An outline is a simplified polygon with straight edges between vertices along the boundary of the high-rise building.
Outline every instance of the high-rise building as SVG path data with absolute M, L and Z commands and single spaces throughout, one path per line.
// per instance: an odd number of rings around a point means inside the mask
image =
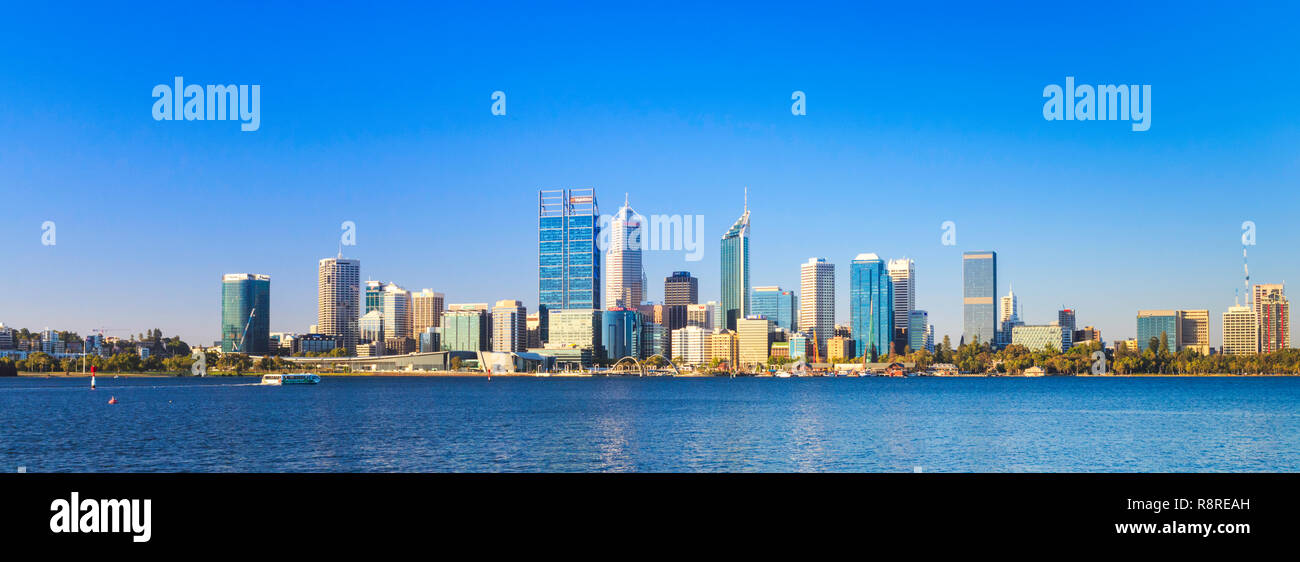
M 908 313 L 916 308 L 915 287 L 915 273 L 913 260 L 904 258 L 887 261 L 887 269 L 894 287 L 894 322 L 895 330 L 894 337 L 896 349 L 901 353 L 904 348 L 910 346 L 910 332 L 911 326 Z
M 715 324 L 713 314 L 713 307 L 706 304 L 692 304 L 686 306 L 686 317 L 687 325 L 700 327 L 710 331 L 714 330 Z
M 765 365 L 768 359 L 772 338 L 773 326 L 771 321 L 761 316 L 749 316 L 737 320 L 738 366 L 743 369 L 750 370 L 759 365 Z
M 518 300 L 501 300 L 496 302 L 492 310 L 492 350 L 498 352 L 524 352 L 527 344 L 526 309 L 522 302 Z
M 894 301 L 892 278 L 888 275 L 885 262 L 875 253 L 863 253 L 854 258 L 850 266 L 850 321 L 856 351 L 860 354 L 868 357 L 888 354 L 893 343 Z
M 337 337 L 337 345 L 355 353 L 358 338 L 361 301 L 360 260 L 338 258 L 320 259 L 318 271 L 318 318 L 317 327 L 320 334 Z
M 825 355 L 817 356 L 813 346 L 813 342 L 810 335 L 800 332 L 789 333 L 788 342 L 788 357 L 793 360 L 802 359 L 808 362 L 812 362 L 815 360 L 819 362 L 826 362 L 827 356 Z M 829 352 L 829 340 L 834 338 L 827 338 L 828 354 Z
M 722 237 L 720 257 L 721 261 L 721 287 L 722 323 L 726 329 L 736 330 L 737 321 L 750 314 L 749 236 L 750 220 L 746 197 L 746 205 L 741 216 Z
M 1190 348 L 1207 357 L 1210 353 L 1209 316 L 1208 309 L 1200 309 L 1196 310 L 1181 310 L 1181 331 L 1178 350 Z M 1095 339 L 1100 340 L 1099 334 Z
M 535 312 L 527 315 L 526 320 L 526 328 L 528 337 L 527 349 L 541 348 L 543 344 L 540 333 L 541 317 L 540 313 Z
M 834 265 L 823 258 L 811 258 L 800 266 L 800 291 L 798 328 L 803 331 L 812 335 L 816 341 L 820 354 L 824 356 L 826 351 L 825 342 L 833 335 L 835 323 L 835 292 Z
M 673 355 L 674 360 L 680 359 L 680 365 L 695 366 L 705 365 L 710 361 L 711 343 L 710 332 L 696 326 L 687 326 L 671 332 Z
M 797 322 L 798 314 L 798 299 L 793 291 L 783 290 L 778 286 L 758 286 L 753 288 L 751 296 L 751 313 L 755 315 L 762 315 L 773 321 L 777 327 L 788 332 L 792 332 L 802 328 Z
M 838 359 L 842 361 L 855 357 L 854 343 L 851 338 L 843 336 L 836 336 L 828 340 L 827 362 Z
M 969 251 L 963 253 L 963 341 L 967 343 L 997 343 L 997 316 L 993 302 L 997 292 L 997 268 L 996 253 L 992 251 Z
M 606 359 L 616 361 L 625 357 L 641 358 L 643 331 L 642 316 L 636 308 L 622 307 L 612 307 L 602 312 L 602 341 Z
M 670 345 L 670 335 L 661 323 L 646 320 L 646 316 L 643 313 L 642 336 L 642 358 L 648 358 L 655 355 L 663 357 L 668 357 L 668 349 Z
M 1072 309 L 1060 309 L 1058 313 L 1057 325 L 1061 327 L 1063 331 L 1063 344 L 1062 351 L 1068 351 L 1073 345 L 1073 337 L 1076 327 L 1076 311 Z
M 1171 353 L 1177 353 L 1179 343 L 1182 339 L 1182 332 L 1183 318 L 1182 311 L 1176 310 L 1139 310 L 1137 318 L 1137 343 L 1141 352 L 1146 350 L 1152 338 L 1160 339 L 1164 335 L 1167 349 Z
M 735 332 L 727 330 L 721 330 L 711 334 L 710 339 L 711 348 L 710 361 L 719 360 L 720 362 L 719 366 L 728 369 L 733 369 L 737 365 L 738 357 L 738 342 Z
M 414 334 L 422 334 L 427 332 L 428 328 L 441 326 L 440 320 L 445 304 L 445 295 L 439 292 L 435 292 L 430 289 L 426 288 L 419 292 L 412 294 L 412 313 L 413 321 L 412 330 Z
M 547 345 L 564 346 L 590 349 L 596 357 L 602 353 L 602 311 L 591 309 L 573 309 L 553 310 L 548 313 L 550 317 L 550 339 Z
M 688 305 L 698 303 L 698 279 L 694 277 L 688 271 L 676 271 L 664 280 L 664 305 Z
M 1261 353 L 1268 353 L 1291 347 L 1289 317 L 1289 301 L 1285 295 L 1284 284 L 1255 284 L 1253 288 L 1253 304 L 1257 319 L 1257 327 L 1260 340 L 1259 349 Z
M 609 241 L 609 248 L 606 253 L 605 289 L 604 293 L 610 307 L 621 307 L 634 308 L 640 305 L 644 298 L 645 277 L 642 262 L 642 253 L 644 242 L 643 218 L 631 208 L 625 195 L 624 205 L 617 210 L 608 225 L 610 230 Z
M 925 344 L 925 349 L 930 352 L 935 352 L 935 331 L 934 326 L 935 325 L 931 324 L 927 326 Z
M 1229 355 L 1257 354 L 1259 341 L 1255 310 L 1250 306 L 1232 306 L 1222 315 L 1223 321 L 1223 338 L 1222 353 Z M 1139 344 L 1143 343 L 1139 337 Z
M 262 355 L 270 352 L 270 331 L 269 315 L 270 277 L 265 275 L 237 273 L 224 275 L 222 285 L 222 351 Z
M 1009 289 L 1008 294 L 1000 298 L 1000 302 L 998 318 L 998 323 L 999 329 L 1009 329 L 1004 327 L 1009 323 L 1013 324 L 1019 322 L 1020 310 L 1020 302 L 1014 291 Z
M 381 346 L 384 341 L 385 329 L 385 316 L 381 310 L 375 309 L 363 314 L 359 320 L 360 341 L 367 343 L 377 344 Z M 383 355 L 382 351 L 377 355 Z
M 539 192 L 539 298 L 540 330 L 543 341 L 549 341 L 549 322 L 548 311 L 571 309 L 597 310 L 602 308 L 601 289 L 601 254 L 597 245 L 600 233 L 600 226 L 597 219 L 599 212 L 594 189 L 574 189 L 570 190 L 544 190 Z
M 486 303 L 475 303 L 471 304 L 451 304 L 441 316 L 442 321 L 440 342 L 443 351 L 488 351 L 492 349 L 491 343 L 492 329 L 491 317 Z
M 1258 348 L 1260 353 L 1270 353 L 1290 348 L 1289 301 L 1280 290 L 1263 294 L 1255 304 L 1255 308 L 1257 315 L 1257 327 L 1259 343 Z
M 926 344 L 926 337 L 929 325 L 928 318 L 928 312 L 924 310 L 910 310 L 908 317 L 908 347 L 913 351 L 918 351 L 927 349 Z
M 391 338 L 411 338 L 413 329 L 412 301 L 410 292 L 394 284 L 386 284 L 383 290 L 382 299 L 383 305 L 382 310 L 385 321 L 384 341 Z

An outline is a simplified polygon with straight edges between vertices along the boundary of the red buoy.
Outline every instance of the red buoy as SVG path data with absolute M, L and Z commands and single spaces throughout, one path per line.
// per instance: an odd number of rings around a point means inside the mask
M 108 402 L 108 404 L 112 405 L 117 403 L 115 397 L 110 397 L 110 399 Z

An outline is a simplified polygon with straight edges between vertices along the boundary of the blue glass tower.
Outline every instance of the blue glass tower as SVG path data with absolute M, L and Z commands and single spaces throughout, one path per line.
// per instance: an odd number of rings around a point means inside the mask
M 997 341 L 997 313 L 994 300 L 997 293 L 997 276 L 996 253 L 992 251 L 963 252 L 963 342 L 968 343 L 988 343 Z
M 750 300 L 749 253 L 749 213 L 746 202 L 744 212 L 721 239 L 721 307 L 727 329 L 735 331 L 737 320 L 751 314 Z
M 600 233 L 597 202 L 593 189 L 573 189 L 569 190 L 544 190 L 539 192 L 539 326 L 543 342 L 549 337 L 547 310 L 554 309 L 602 309 L 600 253 L 596 243 Z
M 269 275 L 242 274 L 227 274 L 223 276 L 222 336 L 222 351 L 252 354 L 266 354 L 269 350 Z
M 894 331 L 894 291 L 892 279 L 887 270 L 886 263 L 873 253 L 859 254 L 850 264 L 850 318 L 852 334 L 856 349 L 869 359 L 873 351 L 879 356 L 889 353 Z
M 765 316 L 787 332 L 796 332 L 796 315 L 798 300 L 793 291 L 783 290 L 778 286 L 761 286 L 752 288 L 750 309 L 752 314 Z

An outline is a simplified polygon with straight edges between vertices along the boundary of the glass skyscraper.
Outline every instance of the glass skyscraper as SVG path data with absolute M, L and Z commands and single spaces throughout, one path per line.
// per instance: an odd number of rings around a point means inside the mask
M 997 293 L 997 274 L 996 253 L 992 251 L 972 251 L 963 253 L 963 342 L 968 343 L 979 342 L 984 343 L 995 342 L 997 335 L 997 312 L 994 300 Z
M 1166 345 L 1169 353 L 1177 353 L 1181 332 L 1182 314 L 1176 310 L 1140 310 L 1137 317 L 1136 328 L 1136 342 L 1140 351 L 1145 351 L 1152 338 L 1160 339 L 1163 334 L 1166 338 Z
M 596 242 L 599 236 L 598 207 L 593 188 L 589 189 L 545 190 L 539 192 L 539 328 L 543 341 L 548 340 L 548 310 L 577 309 L 602 309 L 600 253 Z
M 721 240 L 721 303 L 726 329 L 736 330 L 736 321 L 750 314 L 751 308 L 749 300 L 750 292 L 749 259 L 749 214 L 747 201 L 742 215 L 723 236 Z
M 777 326 L 791 333 L 796 332 L 796 312 L 798 304 L 798 299 L 793 291 L 783 290 L 778 286 L 762 286 L 754 287 L 751 296 L 751 314 L 762 315 L 773 321 Z M 818 335 L 827 340 L 829 336 Z
M 885 262 L 873 253 L 859 254 L 850 264 L 850 322 L 855 349 L 869 359 L 873 351 L 879 356 L 889 353 L 894 333 L 894 287 Z M 904 350 L 894 350 L 900 353 Z
M 223 276 L 222 339 L 222 351 L 252 354 L 267 354 L 269 350 L 269 275 L 241 274 L 227 274 Z
M 642 333 L 643 329 L 641 314 L 634 308 L 613 308 L 602 312 L 602 328 L 601 333 L 606 359 L 614 361 L 630 356 L 640 358 L 642 351 Z
M 928 319 L 928 312 L 924 310 L 910 310 L 908 314 L 908 346 L 913 351 L 917 351 L 928 348 L 926 344 L 927 334 L 929 324 Z

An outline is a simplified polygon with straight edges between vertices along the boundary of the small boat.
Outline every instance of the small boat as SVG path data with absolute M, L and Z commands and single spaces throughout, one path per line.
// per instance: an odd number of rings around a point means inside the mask
M 791 373 L 784 371 L 779 371 L 775 373 L 774 372 L 774 376 L 778 378 L 789 378 L 792 376 Z
M 261 385 L 268 385 L 277 386 L 291 384 L 317 384 L 321 381 L 319 375 L 312 373 L 291 373 L 287 374 L 270 374 L 264 375 L 261 381 Z
M 115 397 L 110 397 L 110 399 L 108 402 L 108 404 L 112 405 L 117 404 L 117 399 L 116 401 Z

